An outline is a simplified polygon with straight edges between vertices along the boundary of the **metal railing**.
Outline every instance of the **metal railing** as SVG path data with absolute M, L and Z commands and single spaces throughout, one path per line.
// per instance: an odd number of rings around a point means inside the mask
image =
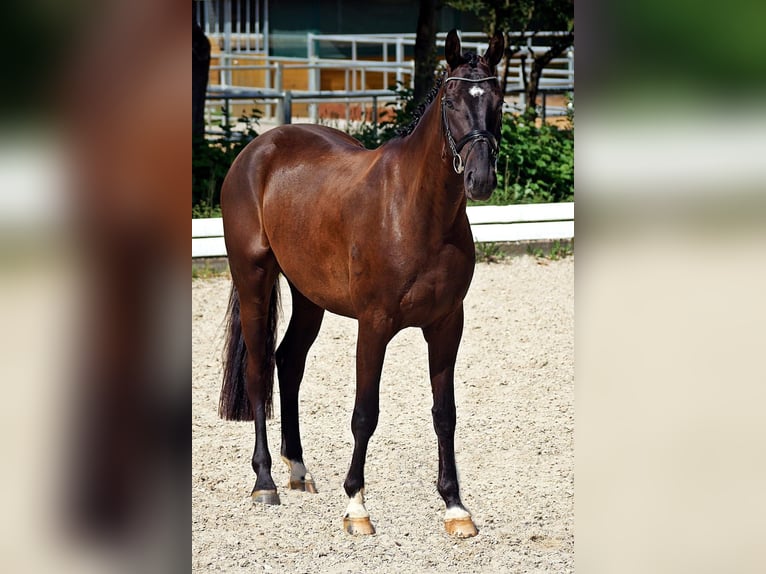
M 309 93 L 321 92 L 323 72 L 335 73 L 343 69 L 343 90 L 349 92 L 365 90 L 369 74 L 380 74 L 380 85 L 385 88 L 390 87 L 392 78 L 399 86 L 412 88 L 414 80 L 414 62 L 408 52 L 415 42 L 415 34 L 378 34 L 352 35 L 306 34 L 307 58 L 271 57 L 267 52 L 251 53 L 243 51 L 236 39 L 244 33 L 230 31 L 220 36 L 224 49 L 214 56 L 219 62 L 210 68 L 217 72 L 218 86 L 222 88 L 254 88 L 273 89 L 284 93 L 284 71 L 300 69 L 306 71 L 305 84 Z M 525 60 L 546 50 L 545 42 L 566 32 L 537 32 L 517 35 L 514 47 L 521 48 L 509 62 L 507 72 L 501 64 L 498 74 L 509 77 L 506 94 L 519 94 L 519 107 L 525 106 L 525 94 L 521 88 L 525 85 L 524 73 L 529 74 L 532 65 L 522 65 Z M 570 48 L 564 56 L 555 59 L 546 67 L 540 80 L 541 94 L 545 94 L 545 89 L 556 88 L 574 92 L 574 50 Z M 265 70 L 261 85 L 237 85 L 232 81 L 233 73 L 248 70 Z M 463 32 L 462 37 L 463 48 L 483 52 L 488 46 L 486 37 L 480 32 Z M 325 43 L 335 46 L 335 53 L 347 57 L 339 58 L 321 57 Z M 315 101 L 308 106 L 308 114 L 312 122 L 318 122 L 318 109 Z M 269 102 L 265 109 L 265 117 L 274 117 L 274 110 Z M 443 45 L 447 34 L 437 34 L 437 45 Z M 248 64 L 247 60 L 257 60 L 257 64 Z M 367 59 L 361 57 L 360 52 L 365 52 Z M 276 115 L 280 116 L 280 110 L 276 108 Z M 216 33 L 210 33 L 215 39 Z
M 192 5 L 196 19 L 201 25 L 203 30 L 211 41 L 219 42 L 224 51 L 229 52 L 233 50 L 248 52 L 268 54 L 269 50 L 269 0 L 230 0 L 213 2 L 204 0 L 195 0 Z
M 332 102 L 346 104 L 346 122 L 350 121 L 350 104 L 357 103 L 371 106 L 370 116 L 376 128 L 378 124 L 378 115 L 377 111 L 382 104 L 394 103 L 398 100 L 396 94 L 389 90 L 337 91 L 281 91 L 274 89 L 258 89 L 231 87 L 219 89 L 211 88 L 206 95 L 207 101 L 222 105 L 225 124 L 230 125 L 231 115 L 228 111 L 231 100 L 259 101 L 269 105 L 275 105 L 277 110 L 275 117 L 278 124 L 292 124 L 293 112 L 292 108 L 294 100 L 313 105 L 323 102 Z
M 398 77 L 408 77 L 407 85 L 410 85 L 415 63 L 411 61 L 400 63 L 390 62 L 331 60 L 315 58 L 311 60 L 282 58 L 278 59 L 248 54 L 238 54 L 229 56 L 221 56 L 221 61 L 229 62 L 210 66 L 211 71 L 219 71 L 219 83 L 210 86 L 209 92 L 226 92 L 236 94 L 248 89 L 265 90 L 274 90 L 274 93 L 285 93 L 284 78 L 285 70 L 307 70 L 307 90 L 292 90 L 293 94 L 303 94 L 309 105 L 308 114 L 312 122 L 316 123 L 318 119 L 317 103 L 328 98 L 339 97 L 346 93 L 369 92 L 365 88 L 369 74 L 382 74 L 385 87 L 387 74 L 394 73 Z M 263 86 L 235 86 L 231 79 L 232 71 L 265 70 Z M 344 86 L 342 90 L 328 91 L 321 90 L 321 70 L 330 71 L 343 70 Z M 273 115 L 270 101 L 266 103 L 265 116 L 281 118 L 284 114 L 278 105 Z M 378 90 L 374 97 L 389 96 L 389 100 L 395 100 L 395 95 L 389 90 Z M 267 63 L 244 65 L 239 61 L 249 59 Z M 317 102 L 305 94 L 316 94 Z M 231 115 L 228 109 L 225 114 Z M 350 114 L 347 107 L 346 115 Z M 227 99 L 237 99 L 233 96 Z
M 361 115 L 371 121 L 376 132 L 379 124 L 378 118 L 381 105 L 398 104 L 398 95 L 390 90 L 328 91 L 300 91 L 235 87 L 219 88 L 209 88 L 206 98 L 209 103 L 208 109 L 214 106 L 219 107 L 222 111 L 220 118 L 213 118 L 211 113 L 208 117 L 208 126 L 219 120 L 227 126 L 231 126 L 233 116 L 230 111 L 232 101 L 241 101 L 260 102 L 268 106 L 274 105 L 277 113 L 272 117 L 278 125 L 289 124 L 293 122 L 293 102 L 302 102 L 311 105 L 331 102 L 345 104 L 345 120 L 347 126 L 351 121 L 350 111 L 352 104 L 359 104 L 362 108 Z M 549 116 L 561 116 L 566 114 L 567 108 L 556 108 L 551 114 L 547 102 L 548 95 L 559 95 L 572 93 L 569 88 L 554 88 L 540 88 L 541 104 L 537 109 L 543 122 Z M 523 112 L 524 105 L 505 105 L 505 111 Z M 523 94 L 523 88 L 508 89 L 509 94 Z M 222 130 L 207 129 L 208 135 L 220 135 Z M 369 104 L 370 108 L 369 114 L 365 111 Z
M 307 54 L 309 59 L 316 58 L 322 53 L 320 45 L 330 43 L 336 46 L 348 45 L 346 52 L 349 56 L 345 61 L 364 61 L 359 56 L 359 48 L 363 46 L 374 47 L 379 51 L 381 62 L 412 63 L 412 57 L 407 55 L 407 48 L 414 48 L 416 37 L 415 33 L 389 34 L 371 34 L 337 35 L 308 33 L 307 38 Z M 547 51 L 548 47 L 545 43 L 552 38 L 565 36 L 568 32 L 541 31 L 521 33 L 511 36 L 512 46 L 519 48 L 509 62 L 508 76 L 515 81 L 509 82 L 517 87 L 524 85 L 521 62 L 525 59 L 539 55 Z M 563 57 L 555 58 L 543 72 L 540 85 L 544 87 L 574 86 L 574 48 L 570 48 Z M 464 32 L 460 34 L 463 50 L 472 50 L 478 53 L 484 53 L 488 47 L 487 36 L 481 32 Z M 438 33 L 436 37 L 436 45 L 438 49 L 444 47 L 447 33 Z M 527 66 L 526 73 L 529 73 L 531 66 Z M 391 57 L 391 48 L 393 48 L 393 61 Z M 397 81 L 401 81 L 402 77 L 396 77 Z
M 415 33 L 381 34 L 316 34 L 308 33 L 307 38 L 307 58 L 317 57 L 322 54 L 321 44 L 332 44 L 336 49 L 340 46 L 347 45 L 348 49 L 343 52 L 349 56 L 343 59 L 354 61 L 361 59 L 358 54 L 360 46 L 372 46 L 379 50 L 381 61 L 391 61 L 391 48 L 393 48 L 393 62 L 402 63 L 412 59 L 406 55 L 407 48 L 414 48 L 416 37 Z M 513 46 L 520 49 L 511 60 L 518 63 L 510 69 L 514 72 L 520 72 L 519 64 L 522 57 L 538 56 L 549 48 L 545 43 L 551 38 L 565 36 L 567 32 L 541 31 L 515 34 L 510 35 Z M 554 75 L 561 66 L 560 73 L 570 86 L 574 84 L 574 51 L 572 47 L 565 56 L 552 61 L 550 71 Z M 487 36 L 481 32 L 462 32 L 460 36 L 463 49 L 483 53 L 488 47 Z M 436 48 L 443 48 L 446 40 L 447 33 L 438 33 L 436 37 Z
M 414 63 L 412 56 L 415 40 L 415 33 L 391 34 L 305 34 L 307 58 L 269 56 L 267 2 L 253 4 L 254 13 L 248 16 L 250 2 L 233 0 L 224 2 L 196 2 L 196 10 L 207 11 L 204 18 L 206 32 L 211 39 L 218 42 L 222 49 L 213 56 L 217 61 L 210 67 L 216 80 L 210 85 L 207 113 L 208 120 L 221 119 L 227 122 L 233 115 L 232 102 L 256 101 L 262 104 L 263 118 L 282 122 L 293 114 L 291 108 L 285 109 L 285 100 L 298 100 L 307 104 L 306 112 L 310 121 L 317 123 L 319 119 L 319 104 L 326 102 L 345 102 L 345 116 L 348 121 L 353 103 L 363 107 L 372 104 L 371 118 L 376 121 L 378 113 L 377 101 L 395 102 L 395 93 L 378 89 L 371 95 L 369 87 L 391 88 L 394 80 L 401 88 L 412 88 L 414 80 Z M 532 65 L 522 65 L 525 60 L 545 51 L 550 39 L 567 33 L 542 31 L 511 36 L 512 46 L 519 49 L 510 61 L 506 70 L 499 66 L 498 75 L 508 77 L 506 95 L 515 97 L 511 109 L 519 111 L 525 108 L 524 73 L 529 74 Z M 564 56 L 555 59 L 546 67 L 540 80 L 541 116 L 562 115 L 567 112 L 565 107 L 548 108 L 548 96 L 552 94 L 572 93 L 574 89 L 574 51 L 572 47 Z M 462 32 L 461 37 L 463 48 L 481 53 L 489 47 L 486 36 L 480 32 Z M 305 71 L 305 76 L 297 76 L 306 89 L 302 90 L 287 87 L 296 85 L 295 70 Z M 329 82 L 342 85 L 342 90 L 321 90 Z M 237 73 L 258 72 L 264 73 L 234 80 Z M 446 33 L 439 33 L 436 40 L 438 48 L 444 45 Z M 285 72 L 290 71 L 290 82 L 285 82 Z M 323 81 L 323 74 L 332 74 L 331 79 Z M 218 114 L 217 107 L 223 105 L 223 114 Z M 213 9 L 218 19 L 210 17 Z M 321 57 L 329 54 L 340 57 Z

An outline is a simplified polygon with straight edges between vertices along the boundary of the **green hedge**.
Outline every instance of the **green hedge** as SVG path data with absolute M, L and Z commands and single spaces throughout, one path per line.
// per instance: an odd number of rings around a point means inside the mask
M 242 132 L 235 132 L 227 125 L 222 124 L 222 135 L 212 138 L 201 138 L 192 140 L 192 217 L 220 217 L 220 194 L 221 186 L 231 164 L 244 147 L 258 135 L 256 130 L 261 112 L 254 109 L 251 116 L 244 115 L 238 120 L 246 126 Z
M 540 203 L 574 201 L 574 129 L 562 129 L 549 125 L 536 126 L 528 123 L 521 117 L 506 113 L 503 121 L 501 141 L 497 167 L 498 187 L 489 200 L 490 204 L 500 205 L 520 203 Z

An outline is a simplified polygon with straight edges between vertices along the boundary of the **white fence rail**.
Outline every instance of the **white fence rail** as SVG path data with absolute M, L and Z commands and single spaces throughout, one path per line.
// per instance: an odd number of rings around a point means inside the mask
M 226 87 L 232 85 L 231 76 L 232 72 L 249 70 L 266 70 L 270 72 L 264 78 L 266 85 L 257 87 L 282 89 L 282 69 L 305 69 L 307 73 L 307 84 L 310 90 L 317 90 L 321 84 L 321 71 L 342 70 L 346 71 L 344 90 L 352 90 L 363 89 L 366 83 L 366 74 L 371 73 L 383 74 L 383 85 L 387 88 L 394 84 L 389 77 L 406 86 L 413 87 L 414 77 L 414 60 L 410 58 L 404 59 L 403 51 L 398 50 L 395 60 L 384 59 L 380 61 L 354 57 L 350 58 L 321 58 L 314 54 L 306 58 L 281 56 L 277 57 L 265 54 L 241 52 L 221 52 L 215 56 L 222 63 L 210 66 L 211 70 L 219 72 L 217 86 Z M 570 49 L 562 57 L 554 58 L 543 71 L 540 81 L 540 87 L 555 87 L 573 89 L 574 83 L 574 50 Z M 515 52 L 509 63 L 507 74 L 509 78 L 508 89 L 520 89 L 525 85 L 521 62 L 532 55 L 536 56 L 546 51 L 548 47 L 531 45 L 526 48 Z M 313 46 L 315 41 L 326 37 L 309 34 L 309 47 Z M 531 70 L 531 64 L 527 61 L 526 70 L 527 77 Z M 247 65 L 248 60 L 258 61 L 257 65 Z M 400 46 L 408 45 L 406 40 L 400 38 Z M 505 73 L 501 65 L 497 71 L 498 75 Z M 445 65 L 444 60 L 440 60 L 439 65 Z M 356 42 L 350 38 L 347 42 Z M 481 46 L 481 43 L 469 43 Z M 384 50 L 388 47 L 384 44 Z
M 346 53 L 350 49 L 351 59 L 341 57 L 339 61 L 375 63 L 358 57 L 358 47 L 366 47 L 380 52 L 381 61 L 385 63 L 393 62 L 401 66 L 414 64 L 411 56 L 405 57 L 405 48 L 415 48 L 416 35 L 412 33 L 380 34 L 351 34 L 337 35 L 308 33 L 307 38 L 307 51 L 310 62 L 318 58 L 321 45 L 347 46 Z M 551 38 L 565 36 L 568 32 L 558 31 L 522 32 L 511 37 L 512 56 L 508 72 L 510 87 L 523 87 L 524 83 L 521 67 L 522 58 L 528 59 L 546 52 Z M 572 88 L 574 84 L 574 47 L 571 47 L 563 56 L 553 59 L 543 71 L 540 81 L 540 87 L 565 87 Z M 486 34 L 479 32 L 460 32 L 463 50 L 472 50 L 482 54 L 489 47 Z M 448 33 L 437 33 L 436 40 L 437 53 L 442 55 Z M 527 77 L 531 70 L 531 64 L 527 60 L 526 71 Z M 397 74 L 396 81 L 404 81 L 400 70 Z M 412 87 L 412 75 L 410 75 L 410 87 Z M 502 73 L 501 65 L 498 70 L 498 74 Z M 439 60 L 441 65 L 445 64 L 444 60 Z M 394 49 L 390 55 L 390 48 Z
M 506 242 L 574 239 L 574 202 L 568 203 L 508 205 L 509 206 L 468 206 L 467 211 L 475 242 Z M 223 223 L 221 218 L 192 219 L 192 258 L 227 256 L 223 234 Z
M 406 87 L 414 87 L 414 62 L 411 52 L 415 42 L 415 33 L 381 34 L 305 34 L 306 57 L 273 56 L 268 50 L 269 34 L 258 33 L 255 26 L 251 39 L 244 28 L 236 28 L 237 18 L 226 12 L 225 8 L 232 5 L 232 1 L 223 1 L 224 13 L 223 27 L 210 27 L 209 13 L 198 7 L 198 17 L 202 17 L 209 38 L 220 43 L 223 49 L 215 56 L 220 63 L 211 66 L 211 70 L 217 72 L 217 81 L 211 84 L 211 92 L 239 88 L 257 88 L 284 93 L 283 70 L 305 70 L 307 91 L 313 93 L 321 89 L 323 72 L 337 74 L 338 69 L 344 71 L 343 92 L 366 90 L 368 75 L 381 76 L 383 89 L 394 85 L 393 80 Z M 497 75 L 508 74 L 507 95 L 513 95 L 519 102 L 513 105 L 519 112 L 525 108 L 525 86 L 531 72 L 531 58 L 547 51 L 551 39 L 567 33 L 558 31 L 523 32 L 511 38 L 513 55 L 505 72 L 502 65 L 498 67 Z M 542 90 L 559 90 L 563 93 L 574 92 L 574 46 L 561 56 L 552 60 L 543 70 L 539 85 Z M 486 36 L 478 32 L 462 32 L 463 48 L 483 53 L 488 46 Z M 262 70 L 266 72 L 258 82 L 263 85 L 235 85 L 232 80 L 234 73 L 247 70 Z M 309 103 L 309 116 L 312 124 L 319 121 L 317 104 Z M 217 113 L 221 103 L 211 101 L 207 111 L 208 121 Z M 436 40 L 438 53 L 442 52 L 447 33 L 438 33 Z M 564 115 L 567 109 L 559 106 L 547 112 L 543 111 L 543 115 Z M 268 103 L 265 108 L 265 117 L 271 118 L 274 108 Z M 230 101 L 224 100 L 227 115 Z M 543 94 L 543 109 L 547 107 Z M 249 66 L 248 60 L 257 61 Z M 277 109 L 276 118 L 282 117 Z

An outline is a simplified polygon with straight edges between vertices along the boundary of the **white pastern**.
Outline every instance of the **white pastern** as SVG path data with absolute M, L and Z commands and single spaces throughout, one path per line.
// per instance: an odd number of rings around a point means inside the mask
M 446 510 L 444 518 L 445 521 L 449 520 L 467 518 L 471 517 L 470 513 L 466 510 L 462 508 L 455 506 L 456 507 L 451 507 Z
M 369 514 L 364 505 L 364 501 L 363 490 L 360 490 L 354 497 L 350 498 L 345 516 L 349 518 L 360 518 L 369 517 Z
M 478 97 L 484 94 L 485 92 L 486 91 L 482 88 L 478 86 L 474 85 L 469 90 L 469 94 L 474 97 Z
M 290 461 L 288 465 L 290 469 L 290 480 L 301 480 L 308 479 L 308 473 L 306 468 L 304 464 L 299 462 Z

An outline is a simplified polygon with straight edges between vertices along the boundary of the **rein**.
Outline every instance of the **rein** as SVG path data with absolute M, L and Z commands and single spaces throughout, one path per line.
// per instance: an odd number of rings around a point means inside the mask
M 457 174 L 461 174 L 464 170 L 463 160 L 459 153 L 469 142 L 473 142 L 468 153 L 478 141 L 484 141 L 488 144 L 491 156 L 497 163 L 498 151 L 498 144 L 497 140 L 493 134 L 486 130 L 471 130 L 457 142 L 452 135 L 447 118 L 445 101 L 447 95 L 442 95 L 441 102 L 442 119 L 448 143 L 453 155 L 453 168 Z M 460 81 L 472 83 L 478 83 L 491 80 L 497 81 L 497 77 L 492 76 L 474 79 L 458 77 L 447 77 L 444 82 L 453 81 Z

